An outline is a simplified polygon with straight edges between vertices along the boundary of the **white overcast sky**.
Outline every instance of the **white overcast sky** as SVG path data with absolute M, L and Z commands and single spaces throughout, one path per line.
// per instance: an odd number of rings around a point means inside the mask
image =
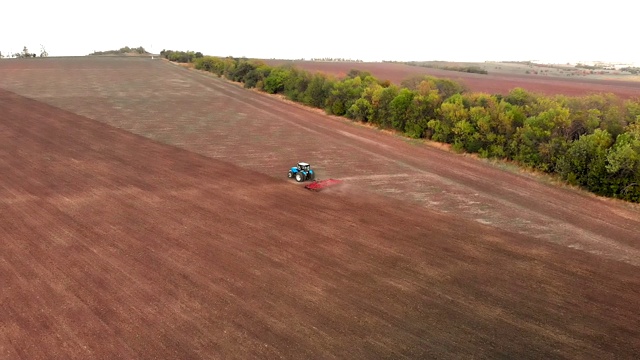
M 637 26 L 639 5 L 632 0 L 612 0 L 596 2 L 565 0 L 541 0 L 530 2 L 498 0 L 418 1 L 358 1 L 342 0 L 306 1 L 302 0 L 238 1 L 121 1 L 32 0 L 28 1 L 6 1 L 0 13 L 0 50 L 3 54 L 19 52 L 26 45 L 31 52 L 39 53 L 41 43 L 52 56 L 85 55 L 93 51 L 142 46 L 156 53 L 163 49 L 200 51 L 207 55 L 291 59 L 321 57 L 361 59 L 366 61 L 395 60 L 401 61 L 414 60 L 483 61 L 492 60 L 539 60 L 551 62 L 589 61 L 633 62 L 640 65 L 640 50 L 637 40 L 640 31 Z

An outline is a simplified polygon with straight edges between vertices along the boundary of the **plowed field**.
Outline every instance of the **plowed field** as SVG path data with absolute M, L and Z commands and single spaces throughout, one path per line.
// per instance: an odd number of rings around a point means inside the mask
M 159 60 L 123 58 L 0 60 L 0 321 L 0 359 L 173 358 L 634 358 L 640 351 L 640 277 L 640 210 L 635 206 L 553 186 L 532 177 L 319 114 Z M 315 165 L 320 178 L 342 178 L 345 186 L 315 194 L 286 179 L 286 169 L 300 160 Z

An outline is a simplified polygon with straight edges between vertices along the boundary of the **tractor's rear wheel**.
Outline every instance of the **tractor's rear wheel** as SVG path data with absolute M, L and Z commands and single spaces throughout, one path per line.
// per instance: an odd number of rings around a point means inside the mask
M 304 181 L 304 174 L 300 173 L 302 172 L 297 172 L 299 173 L 296 173 L 295 178 L 297 182 L 301 182 Z
M 315 179 L 315 173 L 310 173 L 308 177 L 309 180 L 312 181 Z

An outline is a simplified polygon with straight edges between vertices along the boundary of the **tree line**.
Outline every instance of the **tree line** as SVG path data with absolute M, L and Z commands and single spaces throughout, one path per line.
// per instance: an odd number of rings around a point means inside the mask
M 127 46 L 126 46 L 117 50 L 97 51 L 95 51 L 88 55 L 117 55 L 132 54 L 137 54 L 141 55 L 150 54 L 149 52 L 145 50 L 142 46 L 135 48 L 131 48 Z
M 243 84 L 245 88 L 254 88 L 272 94 L 281 94 L 294 101 L 325 110 L 329 114 L 337 115 L 400 132 L 412 138 L 421 138 L 451 144 L 455 151 L 474 153 L 484 158 L 494 158 L 513 161 L 523 166 L 556 175 L 570 184 L 580 186 L 597 194 L 640 203 L 640 99 L 622 101 L 612 94 L 597 94 L 579 97 L 539 95 L 517 87 L 506 95 L 467 92 L 463 85 L 455 81 L 427 76 L 407 79 L 399 86 L 377 79 L 367 72 L 352 70 L 343 78 L 301 70 L 291 65 L 272 67 L 259 61 L 242 58 L 202 56 L 197 58 L 193 57 L 194 67 Z
M 484 75 L 488 74 L 488 71 L 478 66 L 470 65 L 472 66 L 453 65 L 449 65 L 448 63 L 441 61 L 412 61 L 408 62 L 401 62 L 407 65 L 439 69 L 444 70 L 461 72 L 482 74 Z
M 160 53 L 160 56 L 174 62 L 185 63 L 192 63 L 196 59 L 202 58 L 203 56 L 202 52 L 184 51 L 179 51 L 167 50 L 163 49 Z
M 26 46 L 24 46 L 22 52 L 10 54 L 5 57 L 13 58 L 34 58 L 38 56 L 36 53 L 31 53 Z M 45 48 L 41 44 L 41 51 L 39 56 L 42 57 L 48 57 L 48 53 Z M 0 52 L 0 58 L 4 58 L 5 56 Z
M 640 73 L 640 67 L 625 67 L 620 69 L 620 71 L 623 71 L 628 72 L 635 75 L 639 75 Z

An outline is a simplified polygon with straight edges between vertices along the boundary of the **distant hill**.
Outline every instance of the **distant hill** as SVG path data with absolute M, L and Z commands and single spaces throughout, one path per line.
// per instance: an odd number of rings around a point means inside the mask
M 89 56 L 96 55 L 148 55 L 152 54 L 148 52 L 141 46 L 136 48 L 131 48 L 127 46 L 124 47 L 117 50 L 97 51 L 92 52 L 94 53 L 89 54 Z

